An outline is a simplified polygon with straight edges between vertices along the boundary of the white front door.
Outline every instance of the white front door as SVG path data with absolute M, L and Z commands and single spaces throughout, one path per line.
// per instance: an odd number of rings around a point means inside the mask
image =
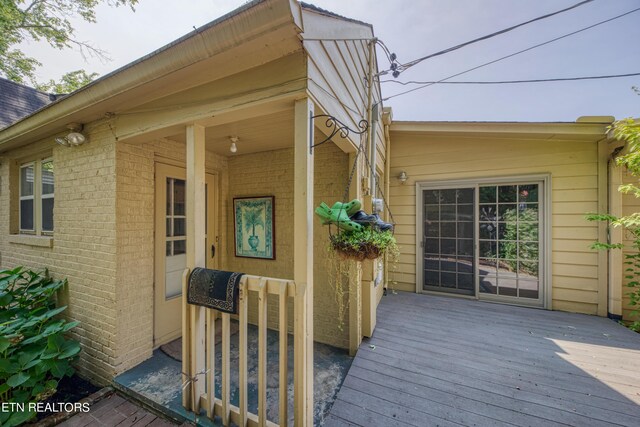
M 181 336 L 182 277 L 186 264 L 186 173 L 184 168 L 157 163 L 156 168 L 155 243 L 154 320 L 154 348 Z M 206 174 L 206 226 L 207 268 L 217 267 L 217 259 L 215 255 L 216 235 L 215 225 L 216 183 L 216 175 Z

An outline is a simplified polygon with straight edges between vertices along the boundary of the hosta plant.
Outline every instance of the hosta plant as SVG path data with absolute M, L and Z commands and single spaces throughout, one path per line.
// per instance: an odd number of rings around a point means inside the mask
M 64 337 L 64 333 L 77 326 L 78 322 L 70 322 L 58 317 L 67 307 L 56 307 L 55 294 L 60 288 L 66 285 L 66 280 L 57 280 L 50 277 L 47 271 L 36 272 L 20 267 L 9 270 L 0 270 L 0 402 L 7 402 L 15 408 L 24 408 L 24 411 L 17 410 L 0 412 L 0 426 L 16 426 L 34 417 L 36 412 L 29 410 L 29 404 L 45 400 L 55 393 L 60 379 L 74 374 L 71 363 L 80 351 L 79 342 Z

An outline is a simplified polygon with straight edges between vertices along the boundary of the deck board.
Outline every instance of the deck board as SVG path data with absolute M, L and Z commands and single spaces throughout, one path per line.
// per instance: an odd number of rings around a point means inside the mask
M 487 303 L 464 299 L 406 293 L 384 296 L 378 310 L 377 328 L 372 337 L 363 342 L 325 423 L 326 426 L 453 425 L 473 426 L 498 425 L 534 426 L 572 425 L 577 426 L 636 426 L 640 416 L 640 336 L 608 319 L 591 316 Z

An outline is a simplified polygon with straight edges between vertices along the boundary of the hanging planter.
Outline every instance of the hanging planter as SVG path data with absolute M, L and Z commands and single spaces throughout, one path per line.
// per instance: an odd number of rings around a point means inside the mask
M 366 259 L 372 260 L 381 257 L 387 252 L 391 252 L 395 254 L 398 250 L 395 238 L 391 231 L 381 231 L 377 230 L 372 227 L 366 227 L 361 230 L 351 231 L 344 231 L 330 236 L 330 244 L 332 249 L 344 259 L 352 259 L 358 261 L 362 261 Z

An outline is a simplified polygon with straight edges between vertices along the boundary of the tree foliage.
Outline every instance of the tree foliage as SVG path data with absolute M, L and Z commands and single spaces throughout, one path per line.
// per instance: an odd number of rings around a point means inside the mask
M 71 19 L 77 17 L 91 23 L 96 22 L 95 8 L 101 3 L 106 3 L 112 6 L 128 6 L 132 8 L 139 0 L 0 0 L 0 74 L 11 80 L 21 83 L 31 82 L 35 84 L 35 71 L 38 66 L 42 65 L 38 60 L 24 53 L 17 45 L 26 41 L 43 41 L 57 49 L 77 47 L 83 55 L 95 55 L 106 58 L 106 53 L 88 43 L 77 39 Z
M 628 294 L 631 306 L 640 309 L 640 212 L 635 212 L 619 217 L 609 214 L 587 214 L 587 219 L 591 221 L 605 221 L 614 227 L 622 227 L 633 237 L 632 252 L 625 254 L 626 263 L 625 277 L 628 286 L 631 290 Z M 610 128 L 615 138 L 625 142 L 624 154 L 617 156 L 615 160 L 618 165 L 625 167 L 630 175 L 640 179 L 640 123 L 630 117 L 614 123 Z M 633 183 L 621 185 L 618 189 L 621 193 L 640 198 L 640 185 Z M 624 244 L 614 244 L 603 242 L 596 242 L 591 246 L 595 249 L 624 249 Z M 640 320 L 636 320 L 629 325 L 631 329 L 640 332 Z M 636 309 L 633 314 L 640 314 Z
M 84 70 L 77 70 L 64 74 L 59 81 L 49 80 L 49 82 L 38 84 L 37 83 L 36 88 L 43 92 L 59 94 L 67 94 L 75 91 L 86 85 L 98 77 L 98 73 L 88 73 Z

